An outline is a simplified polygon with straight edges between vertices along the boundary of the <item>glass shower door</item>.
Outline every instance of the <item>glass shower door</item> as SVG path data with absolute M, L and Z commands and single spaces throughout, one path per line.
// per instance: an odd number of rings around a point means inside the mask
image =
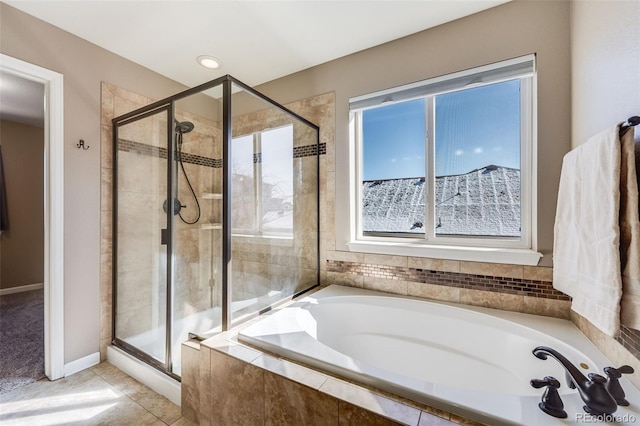
M 231 180 L 231 247 L 232 257 L 229 290 L 231 302 L 230 307 L 231 324 L 237 324 L 319 283 L 318 232 L 319 226 L 318 199 L 319 189 L 318 130 L 273 102 L 236 83 L 232 84 L 230 164 Z
M 167 263 L 168 255 L 168 236 L 172 221 L 166 210 L 172 208 L 168 194 L 168 158 L 171 130 L 169 109 L 162 109 L 132 119 L 114 127 L 114 176 L 115 181 L 114 214 L 114 279 L 114 301 L 114 335 L 118 344 L 140 355 L 150 363 L 164 370 L 170 363 L 167 352 L 167 337 L 168 275 L 172 268 Z
M 172 302 L 171 345 L 172 371 L 181 376 L 181 344 L 192 336 L 203 339 L 221 331 L 222 315 L 222 206 L 224 201 L 222 195 L 222 136 L 221 121 L 222 107 L 221 102 L 222 92 L 220 86 L 215 86 L 202 92 L 195 92 L 174 102 L 174 110 L 176 122 L 176 150 L 172 180 L 181 210 L 173 217 L 172 256 L 175 271 L 172 282 L 173 298 Z
M 181 344 L 189 338 L 207 338 L 317 285 L 319 281 L 319 188 L 319 144 L 317 127 L 229 76 L 225 76 L 114 119 L 113 181 L 113 341 L 114 345 L 175 378 L 181 375 Z

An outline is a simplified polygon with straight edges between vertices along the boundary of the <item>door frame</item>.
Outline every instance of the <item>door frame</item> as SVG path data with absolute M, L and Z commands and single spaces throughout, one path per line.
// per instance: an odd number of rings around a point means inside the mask
M 63 117 L 64 113 L 63 90 L 63 75 L 53 71 L 4 54 L 0 54 L 0 70 L 44 85 L 44 136 L 44 253 L 44 340 L 45 374 L 51 381 L 64 377 L 64 144 Z

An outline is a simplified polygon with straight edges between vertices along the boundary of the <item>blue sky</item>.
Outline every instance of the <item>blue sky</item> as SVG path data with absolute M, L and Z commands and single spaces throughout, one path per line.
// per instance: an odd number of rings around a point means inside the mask
M 519 80 L 504 82 L 436 96 L 436 176 L 460 174 L 492 164 L 519 169 L 520 147 L 520 119 Z M 363 180 L 417 177 L 425 175 L 425 145 L 426 123 L 425 99 L 418 99 L 363 111 Z

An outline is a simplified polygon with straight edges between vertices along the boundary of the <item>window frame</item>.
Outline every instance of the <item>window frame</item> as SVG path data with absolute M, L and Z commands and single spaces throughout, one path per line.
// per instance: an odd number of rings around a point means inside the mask
M 242 138 L 251 136 L 253 144 L 253 180 L 254 204 L 255 229 L 236 228 L 232 228 L 232 235 L 235 237 L 259 237 L 268 238 L 293 239 L 293 229 L 289 232 L 278 230 L 269 230 L 265 231 L 264 227 L 263 216 L 264 211 L 263 206 L 263 186 L 262 143 L 262 136 L 265 132 L 293 126 L 291 123 L 285 125 L 264 129 L 259 131 L 241 135 L 234 136 L 232 139 Z M 256 155 L 260 155 L 261 161 L 255 161 Z M 293 147 L 293 138 L 292 140 L 292 149 Z
M 350 149 L 354 158 L 350 163 L 355 199 L 351 207 L 350 223 L 351 235 L 347 243 L 350 251 L 465 260 L 472 260 L 535 265 L 542 256 L 537 250 L 537 174 L 537 95 L 535 55 L 527 55 L 522 57 L 483 66 L 350 99 L 349 118 L 350 127 L 349 131 Z M 427 137 L 425 142 L 426 200 L 432 200 L 435 189 L 435 98 L 439 95 L 515 79 L 520 79 L 520 182 L 520 203 L 521 233 L 519 237 L 463 236 L 437 236 L 435 230 L 435 203 L 427 202 L 425 208 L 425 232 L 413 234 L 378 233 L 365 235 L 363 231 L 362 180 L 363 175 L 362 112 L 367 109 L 378 107 L 395 94 L 406 94 L 396 103 L 426 97 Z M 531 64 L 531 71 L 509 75 L 502 75 L 501 70 L 510 67 L 518 67 L 527 63 Z M 452 88 L 450 82 L 474 81 L 488 74 L 489 79 L 480 83 L 462 84 Z M 428 93 L 411 97 L 411 93 L 420 92 L 425 86 Z M 430 84 L 436 89 L 428 92 Z M 442 86 L 446 90 L 437 90 Z

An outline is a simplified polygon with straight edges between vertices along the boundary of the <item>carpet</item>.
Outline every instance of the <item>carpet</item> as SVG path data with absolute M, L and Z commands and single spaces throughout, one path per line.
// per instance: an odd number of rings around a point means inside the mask
M 42 289 L 32 291 L 16 293 L 0 296 L 0 395 L 7 393 L 15 389 L 45 377 L 44 372 L 44 293 Z

